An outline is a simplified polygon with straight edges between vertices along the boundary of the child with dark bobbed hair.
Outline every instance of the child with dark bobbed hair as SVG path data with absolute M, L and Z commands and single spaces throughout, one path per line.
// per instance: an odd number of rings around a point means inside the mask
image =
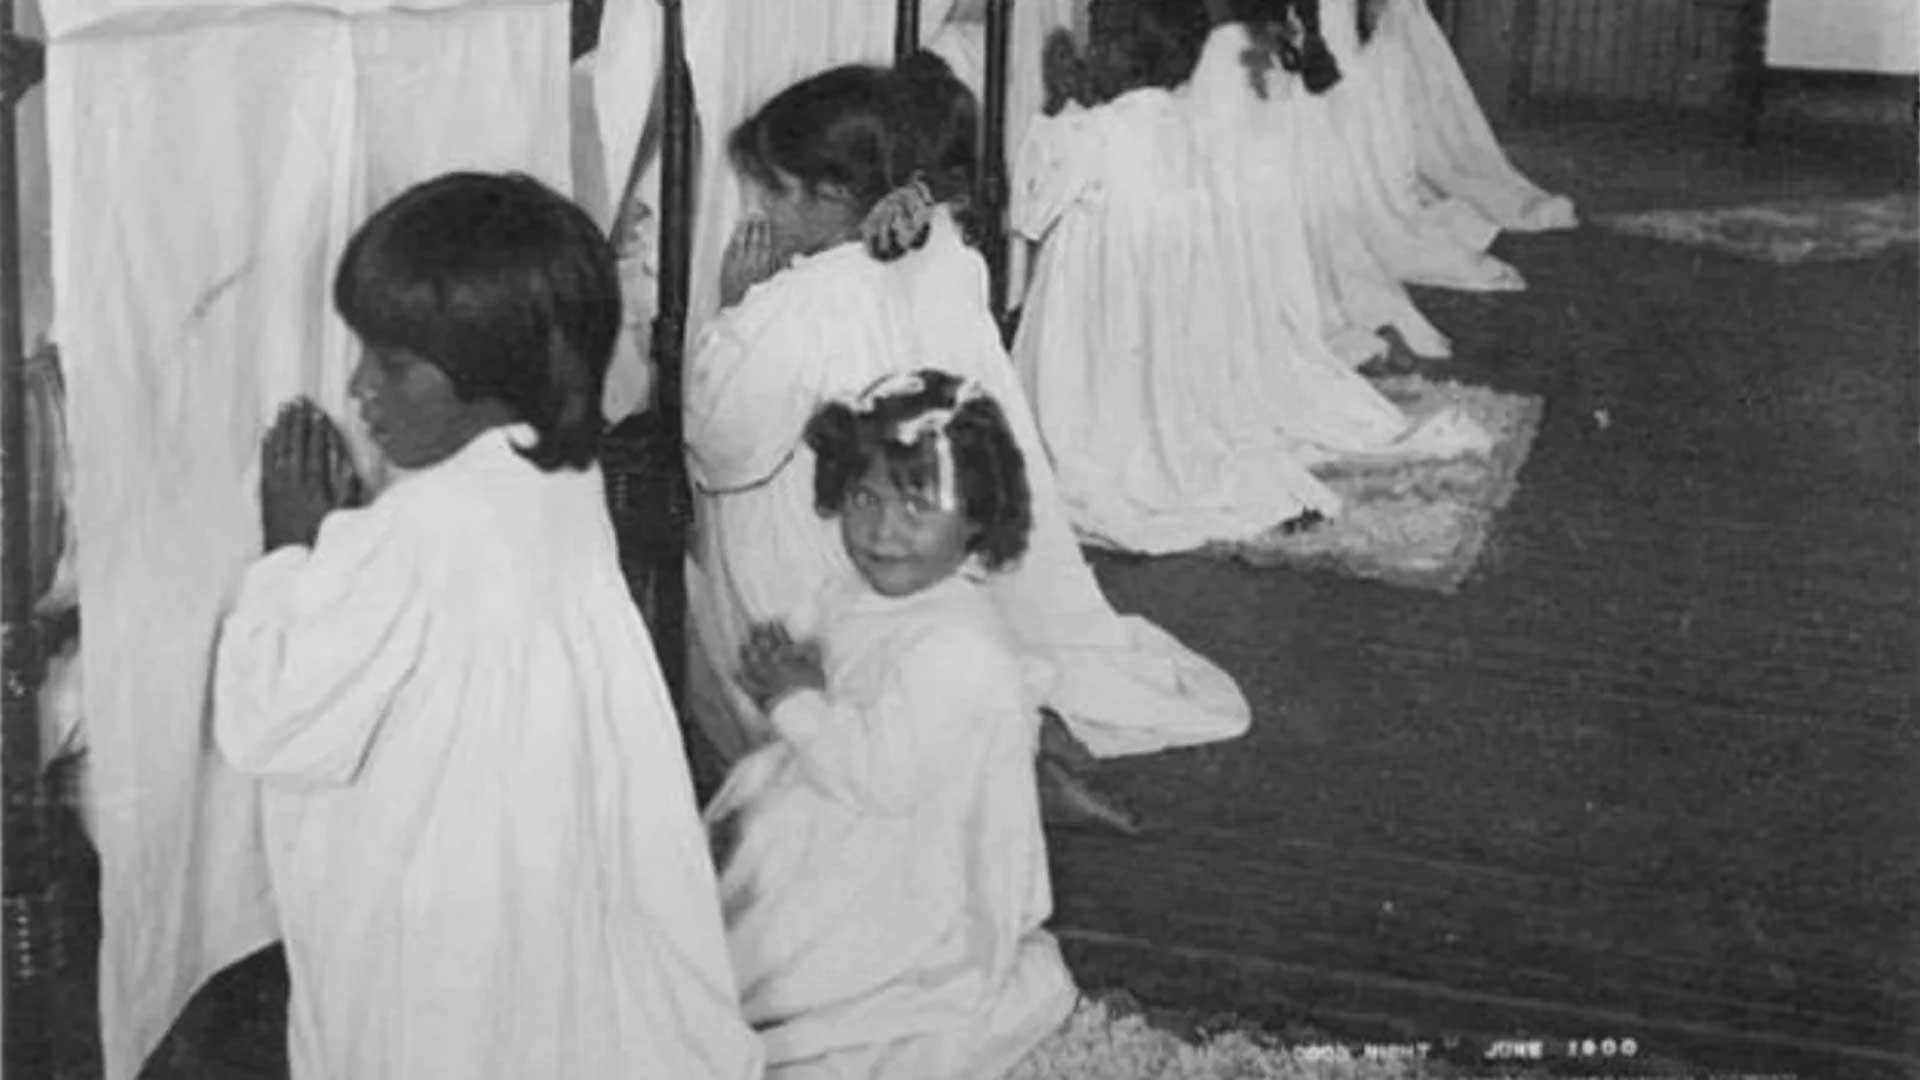
M 673 711 L 648 635 L 623 585 L 594 449 L 595 408 L 620 309 L 611 252 L 582 210 L 528 177 L 461 173 L 419 184 L 379 210 L 349 242 L 337 276 L 337 305 L 366 348 L 351 384 L 375 443 L 404 473 L 368 503 L 334 425 L 309 402 L 289 405 L 264 440 L 261 489 L 266 555 L 246 571 L 220 637 L 214 693 L 217 744 L 235 767 L 261 779 L 262 835 L 291 977 L 289 1049 L 293 1077 L 759 1077 L 761 1050 L 738 1013 L 707 852 Z
M 521 453 L 541 469 L 584 468 L 594 460 L 601 427 L 600 392 L 619 327 L 620 288 L 610 249 L 588 216 L 529 177 L 456 173 L 417 185 L 382 208 L 353 236 L 340 259 L 333 295 L 341 316 L 368 348 L 368 361 L 354 374 L 353 394 L 368 404 L 370 431 L 394 464 L 406 469 L 426 466 L 482 429 L 516 421 L 532 428 L 534 439 Z M 427 417 L 387 414 L 410 407 L 414 397 L 402 393 L 411 365 L 421 361 L 434 370 L 413 372 L 414 381 L 444 383 L 456 408 Z
M 1032 519 L 1024 461 L 1002 409 L 976 382 L 927 369 L 886 377 L 852 400 L 825 405 L 807 427 L 818 510 L 834 523 L 857 576 L 828 584 L 792 621 L 758 626 L 742 649 L 740 683 L 771 718 L 776 738 L 738 763 L 706 813 L 721 863 L 721 898 L 744 1014 L 768 1045 L 769 1077 L 983 1077 L 1001 1075 L 1066 1017 L 1078 995 L 1045 923 L 1052 908 L 1035 775 L 1041 687 L 985 584 L 1024 554 Z

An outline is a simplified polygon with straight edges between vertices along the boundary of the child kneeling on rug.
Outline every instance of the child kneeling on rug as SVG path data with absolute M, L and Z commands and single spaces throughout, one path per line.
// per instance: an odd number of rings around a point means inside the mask
M 816 457 L 814 488 L 819 511 L 839 519 L 841 539 L 858 574 L 829 587 L 789 625 L 759 625 L 742 648 L 740 683 L 769 714 L 777 738 L 740 761 L 706 813 L 721 863 L 721 897 L 745 1014 L 768 1046 L 769 1076 L 931 1080 L 998 1076 L 1044 1039 L 1070 1012 L 1078 995 L 1053 938 L 1041 927 L 1052 911 L 1047 863 L 1033 774 L 1039 724 L 1033 682 L 983 580 L 1024 552 L 1032 513 L 1024 463 L 1000 406 L 970 381 L 923 370 L 884 378 L 852 404 L 830 404 L 817 413 L 805 436 Z
M 334 285 L 336 306 L 367 349 L 349 384 L 375 444 L 404 475 L 365 506 L 339 431 L 309 402 L 288 405 L 265 440 L 261 487 L 266 556 L 246 571 L 220 641 L 215 697 L 217 742 L 237 768 L 262 778 L 263 834 L 290 974 L 289 1055 L 295 1080 L 680 1077 L 744 1080 L 761 1076 L 761 1048 L 738 1014 L 711 866 L 670 701 L 645 628 L 622 580 L 596 456 L 600 392 L 622 312 L 613 256 L 588 216 L 526 177 L 454 174 L 416 186 L 375 214 L 347 245 Z

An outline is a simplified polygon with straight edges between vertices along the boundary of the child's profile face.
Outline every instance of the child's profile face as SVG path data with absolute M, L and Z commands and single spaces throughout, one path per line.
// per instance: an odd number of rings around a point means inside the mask
M 770 223 L 777 255 L 781 262 L 794 255 L 814 253 L 849 239 L 857 222 L 848 202 L 833 188 L 810 189 L 798 179 L 783 172 L 777 172 L 778 186 L 750 183 L 749 212 L 759 211 Z
M 848 486 L 840 512 L 843 543 L 856 568 L 875 591 L 886 597 L 905 597 L 940 582 L 954 574 L 966 560 L 973 529 L 961 506 L 941 507 L 933 490 L 904 491 L 895 481 L 884 458 L 876 454 L 864 472 Z
M 392 464 L 404 469 L 419 469 L 438 463 L 464 447 L 478 432 L 501 423 L 500 406 L 493 402 L 469 402 L 461 399 L 445 372 L 433 363 L 406 350 L 367 345 L 350 381 L 349 392 L 357 403 L 370 437 Z

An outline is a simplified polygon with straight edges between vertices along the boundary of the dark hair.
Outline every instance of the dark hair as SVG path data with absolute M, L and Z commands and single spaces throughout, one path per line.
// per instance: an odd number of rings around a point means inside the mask
M 1024 455 L 1015 442 L 1001 406 L 990 397 L 978 396 L 956 405 L 962 380 L 946 372 L 923 370 L 915 373 L 919 386 L 877 398 L 861 412 L 844 403 L 832 403 L 817 411 L 806 428 L 805 440 L 816 456 L 814 488 L 816 509 L 825 516 L 838 515 L 849 490 L 875 459 L 884 460 L 895 483 L 903 490 L 919 490 L 938 482 L 939 459 L 934 448 L 937 436 L 929 432 L 910 444 L 896 440 L 901 426 L 937 408 L 955 410 L 944 429 L 963 513 L 976 530 L 967 547 L 990 569 L 998 569 L 1018 559 L 1025 551 L 1033 519 Z
M 766 187 L 779 189 L 781 172 L 811 189 L 830 183 L 847 189 L 862 215 L 887 195 L 918 177 L 925 182 L 936 201 L 965 207 L 976 175 L 978 108 L 973 95 L 940 57 L 922 50 L 907 57 L 895 69 L 859 64 L 833 68 L 788 87 L 736 128 L 727 142 L 730 161 L 741 174 Z
M 1076 56 L 1070 32 L 1056 30 L 1043 45 L 1043 74 L 1048 84 L 1048 112 L 1056 111 L 1065 98 L 1095 106 L 1130 90 L 1151 87 L 1174 88 L 1191 76 L 1211 27 L 1206 10 L 1200 0 L 1093 0 L 1089 8 L 1089 44 L 1084 57 Z
M 420 183 L 383 206 L 350 238 L 334 280 L 334 304 L 353 331 L 368 344 L 412 352 L 443 370 L 462 400 L 494 399 L 512 408 L 539 436 L 522 454 L 541 469 L 584 468 L 594 461 L 601 427 L 599 400 L 621 321 L 621 295 L 613 253 L 591 218 L 569 201 L 529 176 L 462 172 Z
M 1277 3 L 1254 0 L 1240 0 L 1248 8 L 1267 8 L 1269 23 L 1279 25 L 1279 61 L 1284 68 L 1298 73 L 1309 93 L 1320 94 L 1335 85 L 1342 77 L 1338 64 L 1328 48 L 1322 32 L 1319 0 L 1281 0 Z
M 1357 0 L 1355 7 L 1356 28 L 1359 40 L 1363 45 L 1369 43 L 1377 30 L 1385 4 L 1384 0 Z
M 1093 0 L 1090 10 L 1092 37 L 1085 59 L 1077 57 L 1069 39 L 1050 38 L 1043 48 L 1043 73 L 1047 86 L 1046 112 L 1056 112 L 1066 99 L 1096 105 L 1135 88 L 1179 86 L 1190 78 L 1214 26 L 1201 0 Z M 1320 31 L 1320 0 L 1226 0 L 1223 12 L 1225 22 L 1245 24 L 1257 46 L 1275 54 L 1282 68 L 1299 73 L 1309 92 L 1322 93 L 1340 79 L 1339 68 Z

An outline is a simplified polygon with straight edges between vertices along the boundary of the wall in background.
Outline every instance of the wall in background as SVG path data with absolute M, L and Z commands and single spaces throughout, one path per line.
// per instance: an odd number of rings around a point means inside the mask
M 1769 67 L 1907 75 L 1920 72 L 1920 4 L 1914 0 L 1771 0 L 1767 33 L 1766 56 Z

